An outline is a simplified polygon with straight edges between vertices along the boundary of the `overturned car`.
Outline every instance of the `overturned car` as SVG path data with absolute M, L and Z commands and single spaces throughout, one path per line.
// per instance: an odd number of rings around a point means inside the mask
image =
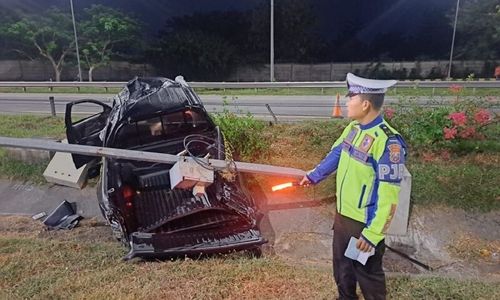
M 99 205 L 103 215 L 110 225 L 115 236 L 131 249 L 124 259 L 136 257 L 168 257 L 182 255 L 195 255 L 226 252 L 237 250 L 249 250 L 259 255 L 261 245 L 265 243 L 258 226 L 259 213 L 253 198 L 248 194 L 238 175 L 231 177 L 215 172 L 213 182 L 200 193 L 195 193 L 191 190 L 171 187 L 170 171 L 173 165 L 120 159 L 101 158 L 101 177 L 97 189 Z M 182 78 L 178 77 L 175 81 L 164 78 L 138 78 L 131 80 L 121 92 L 114 97 L 112 107 L 95 100 L 80 100 L 67 104 L 65 119 L 68 143 L 182 155 L 189 155 L 194 158 L 208 157 L 222 159 L 230 155 L 225 146 L 223 135 L 207 113 L 200 99 Z M 72 116 L 79 106 L 88 107 L 89 105 L 100 106 L 102 112 L 74 122 Z M 73 160 L 77 168 L 98 159 L 92 157 L 73 154 Z

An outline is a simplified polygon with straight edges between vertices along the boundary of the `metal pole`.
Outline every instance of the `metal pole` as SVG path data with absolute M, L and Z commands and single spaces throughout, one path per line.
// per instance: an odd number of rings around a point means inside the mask
M 455 17 L 453 31 L 452 41 L 450 53 L 449 63 L 448 74 L 447 78 L 450 79 L 451 79 L 451 74 L 452 62 L 454 46 L 456 30 L 457 21 L 458 17 L 459 5 L 460 0 L 457 0 L 456 12 Z
M 76 25 L 75 20 L 74 13 L 73 4 L 72 0 L 70 0 L 70 4 L 71 10 L 72 18 L 74 33 L 75 43 L 77 59 L 79 76 L 79 81 L 82 81 L 82 77 L 80 61 L 78 44 L 77 39 Z
M 269 112 L 273 118 L 276 124 L 278 121 L 278 120 L 276 116 L 273 111 L 272 111 L 270 106 L 269 104 L 265 104 L 265 105 L 267 108 Z
M 0 136 L 0 146 L 22 148 L 45 150 L 52 151 L 104 157 L 149 162 L 155 162 L 173 164 L 181 160 L 185 160 L 191 163 L 196 163 L 192 157 L 187 157 L 169 154 L 152 152 L 146 152 L 134 150 L 88 146 L 72 144 L 66 144 L 58 142 L 38 139 L 18 138 L 13 138 Z M 299 169 L 252 163 L 240 162 L 236 161 L 234 164 L 238 172 L 277 176 L 291 177 L 301 179 L 307 173 Z M 217 170 L 225 170 L 233 164 L 227 161 L 214 159 L 197 158 Z
M 52 96 L 49 97 L 49 102 L 51 110 L 51 114 L 54 118 L 56 116 L 56 112 L 55 105 L 54 97 Z
M 274 80 L 274 0 L 271 0 L 270 15 L 270 81 L 273 82 Z

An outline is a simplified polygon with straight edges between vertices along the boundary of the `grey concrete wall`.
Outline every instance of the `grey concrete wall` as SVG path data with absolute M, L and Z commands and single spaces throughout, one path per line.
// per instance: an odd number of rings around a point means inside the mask
M 360 75 L 379 77 L 383 76 L 400 79 L 413 78 L 443 78 L 447 76 L 448 66 L 448 61 L 424 61 L 420 62 L 384 62 L 378 63 L 366 62 L 344 63 L 308 64 L 275 64 L 275 77 L 276 81 L 333 81 L 344 80 L 347 73 L 351 71 Z M 452 68 L 452 76 L 458 78 L 465 78 L 468 74 L 474 73 L 476 78 L 493 78 L 494 66 L 500 64 L 500 62 L 468 61 L 454 61 Z M 269 65 L 267 64 L 258 68 L 241 66 L 228 77 L 227 81 L 269 81 L 270 76 Z
M 280 81 L 331 81 L 344 80 L 347 73 L 352 72 L 362 75 L 380 78 L 393 78 L 402 79 L 419 77 L 424 78 L 446 78 L 448 67 L 448 61 L 423 61 L 419 62 L 407 61 L 405 62 L 383 62 L 379 63 L 367 62 L 342 63 L 305 64 L 283 63 L 275 64 L 275 80 Z M 29 61 L 5 60 L 0 62 L 0 81 L 47 81 L 54 78 L 53 70 L 49 63 L 44 61 Z M 107 66 L 96 68 L 93 75 L 94 81 L 126 81 L 136 76 L 161 76 L 163 72 L 148 64 L 133 64 L 126 62 L 113 62 Z M 476 78 L 492 78 L 495 66 L 500 62 L 468 61 L 454 61 L 452 71 L 453 77 L 464 78 L 470 73 L 474 73 Z M 235 69 L 232 73 L 227 75 L 226 81 L 270 81 L 270 75 L 269 64 L 253 66 L 242 66 Z M 62 73 L 62 80 L 67 81 L 77 80 L 78 71 L 76 66 L 66 66 Z M 87 80 L 87 73 L 83 72 L 82 77 Z

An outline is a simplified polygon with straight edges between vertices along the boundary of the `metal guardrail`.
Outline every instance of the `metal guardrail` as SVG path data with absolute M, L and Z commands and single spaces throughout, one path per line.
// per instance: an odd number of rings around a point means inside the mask
M 189 82 L 189 85 L 194 88 L 221 89 L 234 89 L 257 88 L 345 88 L 345 81 L 319 81 L 317 82 Z M 126 82 L 70 82 L 66 81 L 56 82 L 36 82 L 24 81 L 12 82 L 0 81 L 0 87 L 20 87 L 24 89 L 28 88 L 37 87 L 52 89 L 56 87 L 68 87 L 80 89 L 85 87 L 102 88 L 107 90 L 109 88 L 120 88 L 125 86 Z M 500 81 L 493 80 L 461 81 L 446 81 L 417 80 L 413 81 L 399 81 L 395 87 L 418 88 L 448 88 L 453 85 L 457 85 L 469 88 L 500 88 Z

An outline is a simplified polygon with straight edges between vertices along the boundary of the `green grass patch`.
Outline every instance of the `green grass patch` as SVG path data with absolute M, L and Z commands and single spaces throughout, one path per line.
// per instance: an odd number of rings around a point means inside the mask
M 123 88 L 112 88 L 104 89 L 106 88 L 88 87 L 82 87 L 79 89 L 75 87 L 55 87 L 51 89 L 49 88 L 33 87 L 29 87 L 25 89 L 21 87 L 0 87 L 0 93 L 60 93 L 67 93 L 98 94 L 117 94 Z
M 257 88 L 235 89 L 218 89 L 196 88 L 197 93 L 205 95 L 223 95 L 227 96 L 256 95 L 326 95 L 335 96 L 336 94 L 345 95 L 346 93 L 346 88 Z M 458 93 L 450 90 L 449 88 L 411 88 L 395 88 L 389 89 L 387 95 L 390 96 L 437 96 L 481 96 L 500 96 L 500 90 L 496 88 L 464 88 Z
M 430 158 L 418 152 L 418 149 L 411 149 L 410 156 L 407 166 L 412 175 L 412 199 L 413 203 L 428 205 L 443 205 L 470 210 L 488 211 L 500 209 L 500 173 L 497 168 L 500 163 L 500 154 L 494 146 L 484 153 L 473 153 L 465 156 L 453 155 L 443 158 L 434 154 Z M 293 167 L 305 170 L 309 170 L 315 167 L 326 155 L 347 122 L 332 120 L 323 122 L 303 122 L 298 124 L 278 125 L 266 128 L 264 138 L 271 141 L 268 154 L 260 158 L 258 162 L 281 166 Z M 335 176 L 333 175 L 315 187 L 310 193 L 316 198 L 333 200 L 335 196 Z M 264 187 L 267 183 L 264 177 L 260 182 Z M 489 142 L 498 145 L 496 141 Z
M 500 209 L 500 173 L 497 168 L 500 163 L 500 154 L 498 150 L 498 141 L 481 140 L 482 149 L 477 148 L 478 144 L 465 145 L 468 153 L 476 151 L 485 153 L 468 154 L 467 156 L 452 155 L 446 158 L 433 155 L 430 159 L 415 149 L 411 149 L 408 167 L 413 176 L 412 189 L 412 202 L 427 205 L 445 205 L 465 209 L 485 211 Z M 242 155 L 244 160 L 280 166 L 293 167 L 305 170 L 313 169 L 329 151 L 331 146 L 347 124 L 347 120 L 309 121 L 292 124 L 276 124 L 268 127 L 263 123 L 250 117 L 240 118 L 228 113 L 219 115 L 218 121 L 227 128 L 223 128 L 226 136 Z M 27 116 L 1 116 L 0 121 L 0 136 L 23 137 L 41 137 L 64 138 L 64 127 L 62 118 Z M 0 173 L 1 177 L 41 184 L 45 182 L 42 175 L 47 163 L 27 164 L 10 158 L 5 151 L 0 149 Z M 335 176 L 331 176 L 309 192 L 317 198 L 335 199 Z M 496 123 L 488 128 L 494 136 L 498 131 L 500 126 Z M 258 180 L 262 184 L 270 183 L 265 180 Z
M 200 260 L 181 259 L 173 261 L 158 261 L 134 263 L 120 261 L 125 252 L 118 242 L 89 242 L 78 241 L 77 232 L 82 228 L 63 235 L 74 235 L 74 240 L 59 240 L 56 233 L 50 238 L 41 238 L 34 235 L 16 236 L 15 232 L 0 235 L 0 298 L 5 299 L 144 299 L 320 299 L 336 298 L 337 293 L 330 270 L 299 266 L 290 266 L 274 255 L 258 259 L 234 254 Z M 440 278 L 390 277 L 387 282 L 389 299 L 494 299 L 500 297 L 500 290 L 497 284 L 474 281 Z
M 239 88 L 225 89 L 195 88 L 196 93 L 207 95 L 225 95 L 229 96 L 242 95 L 329 95 L 333 96 L 337 94 L 344 95 L 346 92 L 346 88 L 251 88 L 237 89 Z M 94 94 L 117 94 L 122 88 L 108 88 L 82 87 L 80 89 L 71 87 L 63 87 L 47 88 L 33 87 L 24 89 L 21 87 L 0 87 L 0 93 L 71 93 Z M 392 96 L 455 96 L 458 94 L 452 91 L 448 88 L 420 88 L 395 88 L 389 89 L 387 95 Z M 497 88 L 462 88 L 458 95 L 461 96 L 500 96 L 500 90 Z
M 461 280 L 434 277 L 424 278 L 397 277 L 389 279 L 388 286 L 388 294 L 389 299 L 476 299 L 497 299 L 500 295 L 500 289 L 497 283 L 483 283 L 475 281 Z
M 433 159 L 432 161 L 412 160 L 408 163 L 408 168 L 412 175 L 412 201 L 417 204 L 429 205 L 430 204 L 443 204 L 448 206 L 471 210 L 487 211 L 500 209 L 500 173 L 498 169 L 500 161 L 500 155 L 495 155 L 481 156 L 473 155 L 463 158 L 458 158 L 447 160 Z
M 6 178 L 12 180 L 21 181 L 26 182 L 27 181 L 31 182 L 35 184 L 42 184 L 46 183 L 43 173 L 46 167 L 47 167 L 48 161 L 44 163 L 43 162 L 33 163 L 26 163 L 9 157 L 5 149 L 0 148 L 0 178 Z
M 0 286 L 4 297 L 19 299 L 29 298 L 116 299 L 156 299 L 160 298 L 173 299 L 212 299 L 241 298 L 245 299 L 280 298 L 326 298 L 334 293 L 329 273 L 303 268 L 296 269 L 287 265 L 274 257 L 255 259 L 237 255 L 230 255 L 197 261 L 193 260 L 159 261 L 134 264 L 121 261 L 121 257 L 126 253 L 119 243 L 97 243 L 89 244 L 34 238 L 0 237 L 0 256 L 2 263 L 2 272 L 0 276 Z
M 0 136 L 23 138 L 41 138 L 60 139 L 65 138 L 64 122 L 62 118 L 42 116 L 24 115 L 0 115 Z M 28 163 L 12 158 L 5 149 L 0 148 L 0 177 L 14 180 L 25 181 L 29 181 L 36 184 L 42 184 L 46 182 L 43 176 L 43 172 L 49 162 Z
M 65 134 L 64 119 L 59 117 L 27 115 L 0 115 L 0 136 L 27 138 L 45 138 L 60 139 L 65 138 Z

